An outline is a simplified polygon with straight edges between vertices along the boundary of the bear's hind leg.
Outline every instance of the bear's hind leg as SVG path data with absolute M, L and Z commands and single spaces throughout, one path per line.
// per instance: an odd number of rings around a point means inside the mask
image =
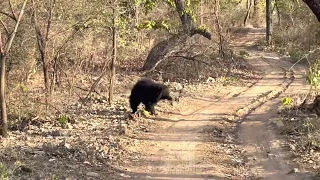
M 155 115 L 155 107 L 154 109 L 155 104 L 153 103 L 149 103 L 151 102 L 145 104 L 145 110 L 149 112 L 154 115 Z

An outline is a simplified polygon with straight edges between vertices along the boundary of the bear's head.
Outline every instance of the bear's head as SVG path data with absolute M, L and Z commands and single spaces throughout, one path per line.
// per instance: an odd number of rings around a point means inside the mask
M 170 91 L 168 86 L 161 84 L 160 88 L 161 90 L 161 95 L 160 99 L 164 99 L 162 100 L 166 99 L 172 101 L 173 99 L 170 95 Z

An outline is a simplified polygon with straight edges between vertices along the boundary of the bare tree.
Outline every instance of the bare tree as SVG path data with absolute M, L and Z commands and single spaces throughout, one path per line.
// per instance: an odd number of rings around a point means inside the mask
M 271 0 L 266 0 L 266 40 L 269 45 L 271 41 Z
M 37 43 L 39 52 L 40 52 L 40 58 L 42 62 L 43 72 L 44 76 L 44 80 L 46 95 L 46 104 L 48 104 L 48 100 L 51 94 L 50 87 L 50 82 L 48 68 L 49 64 L 47 54 L 47 49 L 48 39 L 52 21 L 52 16 L 56 2 L 56 0 L 50 0 L 49 3 L 49 13 L 46 25 L 46 29 L 44 33 L 42 32 L 41 32 L 38 21 L 36 4 L 35 4 L 34 0 L 32 0 L 33 6 L 33 16 L 34 26 L 36 34 Z
M 7 137 L 8 125 L 7 115 L 6 106 L 5 90 L 6 84 L 6 78 L 5 74 L 6 70 L 6 59 L 9 52 L 14 39 L 18 29 L 20 21 L 21 21 L 27 1 L 28 0 L 25 0 L 20 11 L 18 18 L 16 18 L 14 11 L 11 4 L 11 1 L 9 0 L 10 7 L 12 15 L 8 16 L 13 19 L 15 21 L 15 25 L 14 29 L 10 34 L 8 29 L 2 20 L 0 19 L 1 24 L 6 32 L 8 38 L 7 42 L 3 43 L 2 40 L 1 31 L 0 34 L 0 59 L 1 63 L 0 82 L 0 99 L 1 107 L 2 131 L 0 132 L 2 136 Z
M 221 58 L 225 58 L 223 57 L 225 56 L 223 47 L 224 39 L 222 33 L 220 20 L 219 16 L 220 8 L 220 2 L 219 0 L 215 0 L 214 13 L 215 19 L 215 23 L 217 30 L 217 32 L 219 36 L 219 53 Z
M 253 5 L 254 6 L 253 9 L 254 11 L 253 12 L 254 24 L 256 27 L 259 26 L 259 22 L 260 18 L 261 14 L 260 16 L 261 12 L 259 11 L 261 11 L 259 7 L 260 0 L 254 0 Z
M 244 21 L 244 26 L 246 26 L 248 21 L 249 20 L 252 7 L 252 4 L 251 0 L 247 0 L 246 5 L 247 3 L 247 11 Z
M 110 78 L 109 95 L 109 102 L 110 104 L 113 100 L 114 84 L 115 71 L 115 67 L 117 52 L 117 30 L 116 26 L 117 14 L 117 0 L 114 0 L 113 5 L 113 16 L 112 20 L 113 24 L 112 29 L 112 33 L 113 37 L 112 42 L 112 58 L 110 67 L 111 69 L 110 74 Z

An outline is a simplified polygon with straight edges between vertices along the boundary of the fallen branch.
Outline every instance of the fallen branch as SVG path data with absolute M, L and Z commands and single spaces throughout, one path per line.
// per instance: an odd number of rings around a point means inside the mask
M 320 48 L 317 48 L 311 51 L 308 51 L 310 52 L 306 54 L 294 63 L 288 70 L 290 70 L 297 64 L 302 60 L 304 59 L 308 59 L 308 56 L 314 53 L 316 52 L 314 51 L 320 50 Z
M 211 65 L 211 64 L 197 59 L 195 58 L 199 55 L 191 56 L 193 57 L 188 57 L 180 55 L 173 55 L 175 56 L 171 56 L 169 57 L 174 57 L 183 58 L 189 60 L 196 61 L 200 63 L 206 64 L 207 65 Z
M 77 86 L 73 86 L 76 88 L 84 91 L 89 92 L 92 90 L 90 88 L 90 90 Z M 101 94 L 95 90 L 91 91 L 95 93 L 99 95 Z

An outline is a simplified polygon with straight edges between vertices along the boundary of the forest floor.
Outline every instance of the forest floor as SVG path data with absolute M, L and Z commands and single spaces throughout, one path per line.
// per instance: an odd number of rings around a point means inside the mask
M 105 101 L 100 99 L 96 101 L 84 103 L 76 103 L 68 107 L 69 117 L 67 125 L 61 127 L 59 123 L 53 123 L 48 119 L 40 122 L 36 121 L 29 122 L 28 127 L 11 132 L 9 138 L 1 140 L 0 159 L 3 164 L 0 168 L 0 179 L 7 177 L 14 179 L 160 179 L 308 179 L 320 178 L 316 173 L 320 168 L 319 151 L 313 150 L 313 159 L 306 163 L 302 161 L 303 157 L 293 153 L 288 137 L 280 133 L 285 123 L 280 117 L 281 99 L 285 97 L 292 97 L 297 104 L 308 93 L 309 88 L 305 81 L 305 67 L 297 65 L 290 69 L 292 61 L 275 53 L 258 50 L 256 43 L 264 37 L 264 29 L 255 29 L 244 33 L 236 33 L 231 43 L 232 49 L 238 52 L 247 52 L 246 61 L 260 73 L 243 84 L 228 85 L 217 83 L 200 84 L 190 90 L 189 96 L 182 97 L 179 102 L 170 107 L 167 102 L 161 102 L 156 108 L 158 115 L 147 118 L 137 118 L 133 120 L 128 118 L 128 96 L 130 88 L 123 90 L 122 95 L 117 98 L 115 105 L 107 107 Z M 122 80 L 121 84 L 134 83 L 139 77 Z

